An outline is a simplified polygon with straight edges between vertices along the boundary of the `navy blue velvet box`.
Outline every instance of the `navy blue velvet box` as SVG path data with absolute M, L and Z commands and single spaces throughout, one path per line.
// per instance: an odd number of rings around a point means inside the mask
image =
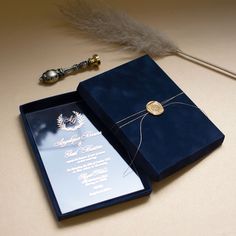
M 136 198 L 147 195 L 151 193 L 151 187 L 149 179 L 156 180 L 160 180 L 189 164 L 199 159 L 212 151 L 223 142 L 224 136 L 221 132 L 191 100 L 161 69 L 149 56 L 144 56 L 94 77 L 79 84 L 77 91 L 48 98 L 33 102 L 20 106 L 20 110 L 24 126 L 38 166 L 41 175 L 56 215 L 59 220 Z M 144 190 L 139 191 L 98 203 L 66 213 L 62 213 L 61 211 L 40 154 L 27 118 L 28 114 L 50 108 L 69 103 L 81 101 L 86 115 L 109 142 L 119 153 L 126 162 L 134 169 L 138 171 L 138 175 L 144 187 Z M 164 112 L 160 116 L 155 116 L 147 112 L 146 104 L 151 101 L 157 101 L 161 103 L 164 108 Z
M 160 180 L 209 153 L 223 142 L 224 138 L 223 134 L 190 99 L 162 70 L 150 57 L 146 55 L 130 62 L 80 83 L 78 87 L 78 91 L 86 103 L 106 126 L 110 130 L 129 152 L 135 163 L 144 170 L 146 174 L 155 180 Z M 146 112 L 145 108 L 147 103 L 154 100 L 162 103 L 165 110 L 163 114 L 159 116 L 154 116 L 149 114 L 142 120 Z

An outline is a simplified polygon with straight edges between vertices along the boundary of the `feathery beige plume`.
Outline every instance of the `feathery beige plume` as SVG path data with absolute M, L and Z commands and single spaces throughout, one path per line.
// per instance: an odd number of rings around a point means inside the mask
M 236 78 L 236 74 L 233 72 L 221 67 L 186 53 L 181 50 L 169 39 L 159 31 L 141 23 L 130 17 L 126 13 L 114 9 L 100 1 L 84 0 L 75 0 L 68 2 L 68 5 L 59 7 L 60 11 L 64 14 L 73 26 L 78 29 L 89 34 L 89 35 L 106 43 L 111 43 L 120 45 L 124 49 L 129 49 L 141 53 L 145 53 L 155 57 L 162 57 L 172 55 L 176 55 L 183 58 L 228 76 L 232 78 Z

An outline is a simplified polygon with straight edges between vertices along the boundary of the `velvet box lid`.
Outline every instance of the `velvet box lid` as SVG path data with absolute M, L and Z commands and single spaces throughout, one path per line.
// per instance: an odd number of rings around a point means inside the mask
M 150 57 L 146 55 L 137 59 L 94 77 L 80 83 L 77 89 L 79 94 L 96 115 L 110 131 L 114 133 L 116 137 L 130 154 L 131 158 L 139 168 L 142 168 L 148 176 L 155 180 L 159 180 L 171 174 L 207 154 L 221 144 L 224 139 L 224 135 L 190 99 L 162 70 Z M 161 103 L 164 108 L 164 113 L 156 117 L 146 111 L 146 104 L 150 101 L 157 101 Z

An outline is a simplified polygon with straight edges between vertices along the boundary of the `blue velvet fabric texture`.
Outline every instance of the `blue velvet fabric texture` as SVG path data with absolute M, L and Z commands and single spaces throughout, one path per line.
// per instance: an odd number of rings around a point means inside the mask
M 78 91 L 80 95 L 97 116 L 116 136 L 133 158 L 138 147 L 140 139 L 139 127 L 141 118 L 138 119 L 121 128 L 115 123 L 125 118 L 144 109 L 148 101 L 155 100 L 161 102 L 174 96 L 182 92 L 182 91 L 161 69 L 150 57 L 146 55 L 130 62 L 80 83 L 78 87 Z M 141 168 L 154 180 L 159 180 L 169 175 L 213 150 L 223 142 L 224 136 L 220 130 L 207 118 L 199 108 L 190 100 L 186 94 L 182 94 L 170 102 L 178 102 L 178 104 L 173 104 L 165 108 L 165 112 L 159 116 L 155 116 L 148 114 L 143 121 L 142 129 L 143 135 L 143 140 L 138 153 L 135 159 L 135 163 Z M 179 103 L 185 103 L 191 106 L 187 106 Z

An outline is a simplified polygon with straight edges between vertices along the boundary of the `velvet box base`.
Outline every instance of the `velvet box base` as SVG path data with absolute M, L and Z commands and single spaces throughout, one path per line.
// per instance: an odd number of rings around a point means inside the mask
M 50 182 L 49 174 L 46 167 L 39 150 L 34 136 L 28 120 L 28 115 L 35 112 L 39 112 L 43 110 L 48 110 L 54 107 L 65 105 L 80 101 L 80 107 L 82 107 L 83 111 L 97 129 L 101 131 L 103 135 L 127 163 L 129 162 L 129 158 L 126 151 L 114 138 L 113 134 L 109 132 L 105 126 L 101 123 L 83 101 L 76 91 L 70 93 L 64 94 L 53 97 L 48 98 L 33 102 L 20 106 L 21 115 L 28 139 L 33 151 L 37 165 L 45 187 L 48 194 L 56 215 L 57 219 L 61 220 L 87 212 L 110 206 L 115 204 L 134 199 L 140 197 L 144 196 L 149 195 L 151 191 L 151 187 L 150 182 L 147 176 L 141 170 L 137 170 L 133 164 L 132 167 L 134 169 L 141 181 L 144 189 L 117 197 L 81 208 L 76 209 L 65 213 L 62 212 L 51 181 Z M 43 132 L 43 136 L 50 136 L 50 133 L 55 133 L 55 121 L 47 123 L 52 127 L 47 127 L 48 131 L 47 132 Z M 35 125 L 45 129 L 45 125 L 38 121 L 42 117 L 38 117 L 35 121 Z M 60 172 L 61 166 L 56 166 L 52 168 L 56 172 L 58 168 Z M 62 180 L 58 179 L 60 189 L 60 183 Z M 63 158 L 56 155 L 55 159 L 56 158 Z M 74 186 L 75 188 L 78 186 Z

